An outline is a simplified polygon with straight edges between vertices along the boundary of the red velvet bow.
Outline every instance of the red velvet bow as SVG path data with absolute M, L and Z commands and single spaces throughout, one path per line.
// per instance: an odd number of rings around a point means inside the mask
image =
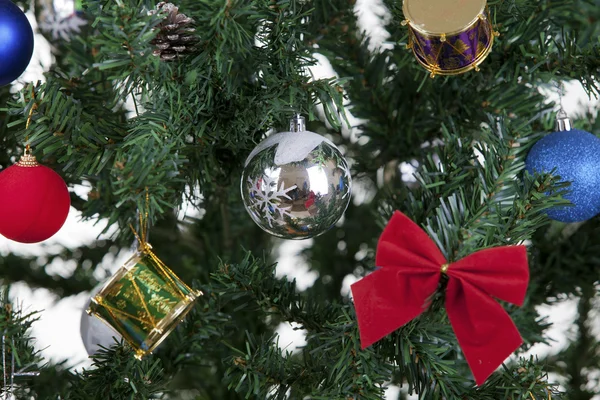
M 522 306 L 528 285 L 529 275 L 526 250 L 524 246 L 509 246 L 486 249 L 472 254 L 450 265 L 431 238 L 403 213 L 396 212 L 385 229 L 378 243 L 376 263 L 380 268 L 352 285 L 352 289 L 361 339 L 362 348 L 368 347 L 418 316 L 429 306 L 431 296 L 436 291 L 442 272 L 449 276 L 445 300 L 448 317 L 467 361 L 478 385 L 482 384 L 507 357 L 521 345 L 522 339 L 512 320 L 495 298 Z

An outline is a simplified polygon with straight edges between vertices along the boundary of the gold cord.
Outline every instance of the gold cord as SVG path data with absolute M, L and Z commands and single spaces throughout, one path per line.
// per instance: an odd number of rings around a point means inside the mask
M 140 230 L 141 234 L 136 231 L 132 224 L 129 225 L 131 229 L 139 244 L 139 250 L 144 251 L 148 251 L 151 247 L 147 241 L 148 218 L 149 216 L 149 195 L 148 186 L 145 189 L 145 211 L 143 212 L 141 211 L 138 213 L 139 217 Z
M 29 142 L 29 137 L 28 130 L 31 123 L 32 117 L 34 112 L 37 108 L 37 103 L 35 103 L 35 91 L 32 87 L 32 93 L 31 91 L 32 99 L 34 102 L 29 112 L 28 117 L 26 123 L 26 135 L 25 140 L 26 144 L 25 151 L 25 155 L 29 155 L 31 151 L 30 145 Z

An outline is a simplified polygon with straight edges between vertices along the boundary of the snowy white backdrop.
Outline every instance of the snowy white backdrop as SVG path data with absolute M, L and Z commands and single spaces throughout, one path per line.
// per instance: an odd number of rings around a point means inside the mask
M 70 365 L 80 368 L 90 366 L 80 335 L 80 318 L 90 294 L 82 294 L 61 300 L 44 289 L 31 289 L 24 284 L 14 284 L 11 291 L 11 297 L 19 302 L 28 311 L 38 310 L 43 311 L 33 328 L 33 336 L 37 339 L 36 344 L 46 358 L 56 361 L 68 359 Z M 0 237 L 0 255 L 11 252 L 40 256 L 59 245 L 71 247 L 94 241 L 103 229 L 104 221 L 82 221 L 78 212 L 72 208 L 65 226 L 55 237 L 39 245 L 22 245 Z M 548 316 L 553 325 L 548 334 L 554 341 L 553 346 L 539 345 L 531 350 L 529 354 L 538 355 L 556 352 L 567 344 L 568 337 L 575 334 L 572 328 L 576 310 L 576 299 L 570 299 L 553 306 L 545 306 L 539 311 Z M 279 254 L 278 274 L 297 279 L 299 289 L 310 287 L 318 277 L 317 273 L 311 272 L 297 255 L 302 248 L 310 245 L 310 241 L 300 242 L 287 241 L 278 248 Z M 356 0 L 356 10 L 360 17 L 359 22 L 371 37 L 373 48 L 395 45 L 386 41 L 388 36 L 381 22 L 390 16 L 379 0 Z M 15 86 L 15 91 L 22 83 L 43 79 L 42 72 L 51 65 L 52 57 L 48 43 L 39 33 L 36 37 L 34 57 L 28 69 Z M 566 85 L 566 95 L 562 104 L 571 118 L 576 118 L 588 108 L 600 106 L 597 99 L 590 100 L 578 83 Z M 288 324 L 282 324 L 278 329 L 280 346 L 289 350 L 303 346 L 305 333 Z M 317 77 L 326 77 L 334 74 L 325 57 L 318 57 L 321 65 L 311 72 Z M 54 0 L 55 8 L 63 15 L 69 15 L 73 9 L 73 0 Z M 104 267 L 113 273 L 131 255 L 123 253 L 118 259 L 105 260 Z M 355 188 L 354 202 L 369 201 L 371 196 L 361 188 L 372 184 L 359 182 Z M 67 262 L 52 265 L 50 271 L 59 275 L 69 275 L 74 267 Z M 187 215 L 198 215 L 199 211 L 190 205 L 180 212 L 182 219 Z M 350 285 L 357 279 L 349 275 L 345 280 L 342 294 L 348 294 Z M 389 398 L 396 399 L 400 389 L 391 385 L 387 392 Z M 411 169 L 410 165 L 401 165 L 401 173 L 410 179 Z M 600 303 L 595 324 L 596 334 L 600 337 Z M 89 188 L 77 186 L 76 191 L 85 198 Z M 548 90 L 548 98 L 557 99 L 556 91 Z M 344 134 L 357 138 L 357 132 L 345 131 Z M 35 30 L 35 18 L 29 16 Z M 600 400 L 599 394 L 594 400 Z

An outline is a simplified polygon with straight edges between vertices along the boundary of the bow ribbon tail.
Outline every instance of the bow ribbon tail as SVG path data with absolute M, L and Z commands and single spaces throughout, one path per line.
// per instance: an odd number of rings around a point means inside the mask
M 466 360 L 475 378 L 477 385 L 481 385 L 523 342 L 518 330 L 508 314 L 496 300 L 466 282 L 458 280 L 450 280 L 446 295 L 446 308 L 449 319 Z
M 523 342 L 518 330 L 513 321 L 501 305 L 497 302 L 496 298 L 518 305 L 522 304 L 525 297 L 529 276 L 525 246 L 508 246 L 484 250 L 473 254 L 451 265 L 448 272 L 450 278 L 446 292 L 446 307 L 448 316 L 466 360 L 472 371 L 477 384 L 481 385 Z

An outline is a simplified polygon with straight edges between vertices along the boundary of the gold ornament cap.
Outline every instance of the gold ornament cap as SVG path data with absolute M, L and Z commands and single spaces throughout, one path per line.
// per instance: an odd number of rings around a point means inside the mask
M 31 154 L 31 151 L 29 147 L 27 147 L 24 152 L 24 154 L 16 164 L 17 165 L 23 167 L 36 167 L 40 165 L 37 161 L 36 157 Z

